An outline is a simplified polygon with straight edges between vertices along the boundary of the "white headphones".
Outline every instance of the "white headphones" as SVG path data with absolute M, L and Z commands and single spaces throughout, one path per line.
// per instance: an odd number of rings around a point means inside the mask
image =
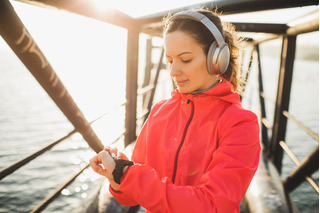
M 194 11 L 183 11 L 177 13 L 171 17 L 171 19 L 176 18 L 186 18 L 194 20 L 203 23 L 210 31 L 214 37 L 216 41 L 213 42 L 209 48 L 207 55 L 207 67 L 209 74 L 213 75 L 215 74 L 219 74 L 221 75 L 226 71 L 229 64 L 230 57 L 230 53 L 228 45 L 225 42 L 223 37 L 218 29 L 211 20 L 204 15 L 198 12 Z

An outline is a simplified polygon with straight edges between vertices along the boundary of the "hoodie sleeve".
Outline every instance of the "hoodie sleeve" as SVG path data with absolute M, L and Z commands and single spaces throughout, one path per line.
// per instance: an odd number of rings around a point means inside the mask
M 132 165 L 123 178 L 120 189 L 125 196 L 131 201 L 135 201 L 148 210 L 152 212 L 211 212 L 228 213 L 233 212 L 239 208 L 239 204 L 243 198 L 253 176 L 257 169 L 258 165 L 260 152 L 259 133 L 259 128 L 256 116 L 252 113 L 248 111 L 233 110 L 237 112 L 227 113 L 219 124 L 217 128 L 219 140 L 219 147 L 214 153 L 206 171 L 201 177 L 199 186 L 180 186 L 172 184 L 171 180 L 168 177 L 160 178 L 156 171 L 148 165 L 138 164 Z

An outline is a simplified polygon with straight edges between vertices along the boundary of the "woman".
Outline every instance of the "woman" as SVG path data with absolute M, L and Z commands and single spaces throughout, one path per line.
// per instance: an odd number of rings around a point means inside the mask
M 258 166 L 260 150 L 259 137 L 259 128 L 256 116 L 252 112 L 245 110 L 241 107 L 239 96 L 236 92 L 240 83 L 238 78 L 237 49 L 230 25 L 223 27 L 218 16 L 209 11 L 203 10 L 182 12 L 166 19 L 164 32 L 165 54 L 168 61 L 171 76 L 177 85 L 177 89 L 173 91 L 171 99 L 165 100 L 155 105 L 137 140 L 132 156 L 133 163 L 126 161 L 117 162 L 117 166 L 111 155 L 118 154 L 116 149 L 107 148 L 91 159 L 91 167 L 98 173 L 107 177 L 110 182 L 110 193 L 122 204 L 130 206 L 140 204 L 149 212 L 239 212 L 239 206 Z M 120 153 L 119 158 L 126 159 L 124 155 Z

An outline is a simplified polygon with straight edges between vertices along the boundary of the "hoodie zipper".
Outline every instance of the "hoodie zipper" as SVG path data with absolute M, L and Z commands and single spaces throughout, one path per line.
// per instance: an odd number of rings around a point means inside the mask
M 189 126 L 193 118 L 194 114 L 194 103 L 189 99 L 187 102 L 188 104 L 191 103 L 191 114 L 185 126 L 182 138 L 176 153 L 175 158 L 173 174 L 172 179 L 172 183 L 176 182 L 175 181 L 176 176 L 177 168 L 179 153 L 185 140 L 186 134 Z

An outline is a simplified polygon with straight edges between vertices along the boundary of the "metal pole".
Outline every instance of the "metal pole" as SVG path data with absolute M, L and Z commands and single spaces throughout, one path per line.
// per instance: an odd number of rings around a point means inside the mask
M 242 99 L 244 95 L 247 84 L 247 83 L 251 69 L 252 65 L 254 50 L 254 48 L 253 48 L 250 53 L 250 59 L 249 59 L 247 71 L 246 71 L 244 79 L 244 84 L 241 92 L 240 93 L 240 98 L 242 101 Z
M 154 86 L 151 92 L 150 97 L 148 101 L 148 112 L 146 116 L 145 117 L 144 123 L 145 122 L 149 115 L 151 111 L 152 106 L 155 93 L 157 85 L 160 72 L 162 68 L 162 64 L 164 53 L 164 47 L 163 47 L 161 52 L 160 55 L 161 53 L 159 60 L 159 62 L 157 68 L 156 74 L 154 79 L 153 86 Z
M 319 146 L 312 151 L 305 159 L 302 163 L 301 163 L 286 145 L 282 140 L 280 143 L 285 150 L 289 156 L 295 163 L 298 167 L 293 171 L 290 174 L 283 182 L 284 188 L 287 193 L 291 192 L 301 184 L 303 183 L 305 179 L 308 181 L 318 194 L 319 194 L 319 188 L 314 180 L 310 177 L 314 172 L 319 170 Z
M 146 60 L 145 65 L 144 80 L 142 86 L 142 88 L 144 88 L 150 84 L 151 75 L 151 71 L 153 67 L 152 58 L 152 40 L 150 37 L 146 42 Z M 146 108 L 145 103 L 148 98 L 146 97 L 150 96 L 150 93 L 145 93 L 147 94 L 143 94 L 143 109 Z
M 153 66 L 152 61 L 152 39 L 150 38 L 149 37 L 146 41 L 146 63 L 145 68 L 144 79 L 143 83 L 142 88 L 149 85 L 151 76 L 150 73 Z
M 265 101 L 263 97 L 260 94 L 264 92 L 262 75 L 261 64 L 260 56 L 259 45 L 256 45 L 255 47 L 257 55 L 258 65 L 258 70 L 259 88 L 259 95 L 260 103 L 261 117 L 261 121 L 266 117 Z M 261 126 L 262 142 L 264 146 L 264 152 L 267 152 L 268 150 L 268 132 L 266 126 L 261 122 Z
M 295 54 L 296 40 L 296 36 L 289 36 L 283 38 L 280 69 L 278 82 L 278 86 L 276 104 L 275 108 L 274 121 L 271 140 L 270 147 L 271 160 L 275 165 L 279 173 L 281 173 L 283 150 L 278 142 L 285 141 L 287 118 L 283 115 L 283 111 L 288 111 L 289 105 L 291 86 L 292 82 L 293 68 Z
M 138 65 L 139 43 L 139 32 L 133 29 L 128 29 L 128 33 L 127 38 L 128 41 L 127 46 L 127 64 L 126 87 L 126 98 L 127 100 L 126 111 L 125 130 L 126 128 L 125 141 L 125 147 L 136 140 L 136 124 L 137 102 L 137 91 L 138 69 Z
M 32 74 L 37 80 L 60 109 L 79 132 L 95 152 L 98 152 L 103 149 L 103 145 L 82 113 L 70 95 L 37 45 L 15 12 L 14 9 L 8 0 L 0 0 L 0 33 L 3 38 Z

